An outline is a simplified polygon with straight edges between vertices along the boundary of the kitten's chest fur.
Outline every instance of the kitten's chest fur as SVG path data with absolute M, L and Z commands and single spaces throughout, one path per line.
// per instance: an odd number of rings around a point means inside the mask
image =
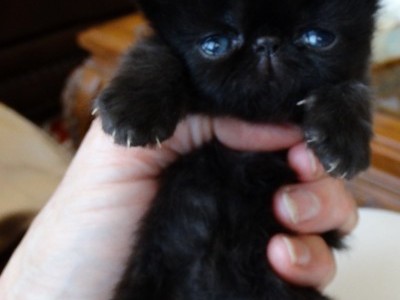
M 275 276 L 266 258 L 265 250 L 269 239 L 276 233 L 286 231 L 274 219 L 271 203 L 272 195 L 278 187 L 295 181 L 295 175 L 287 166 L 284 152 L 264 154 L 235 152 L 226 148 L 215 140 L 200 149 L 180 159 L 164 172 L 161 187 L 149 213 L 143 221 L 141 236 L 132 258 L 129 276 L 124 278 L 119 295 L 140 296 L 140 299 L 197 299 L 206 300 L 235 299 L 239 300 L 284 299 L 325 299 L 312 289 L 299 288 L 292 286 Z M 135 292 L 124 291 L 124 284 L 129 285 Z M 300 290 L 304 298 L 299 298 Z M 115 299 L 131 299 L 127 297 Z M 152 285 L 151 289 L 145 285 Z
M 262 95 L 242 97 L 236 95 L 230 98 L 226 96 L 216 99 L 211 96 L 201 95 L 197 95 L 198 98 L 194 101 L 192 97 L 189 110 L 194 113 L 217 117 L 215 116 L 222 117 L 228 116 L 255 123 L 272 123 L 279 124 L 292 123 L 292 124 L 301 122 L 304 112 L 301 107 L 297 105 L 305 96 L 299 93 L 299 95 L 284 99 L 279 99 Z

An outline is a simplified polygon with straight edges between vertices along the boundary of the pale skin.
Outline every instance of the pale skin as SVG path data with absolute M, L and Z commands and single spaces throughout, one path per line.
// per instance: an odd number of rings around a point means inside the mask
M 296 236 L 276 235 L 266 247 L 266 257 L 281 277 L 295 284 L 314 287 L 322 289 L 333 277 L 336 269 L 332 252 L 317 234 L 332 229 L 337 229 L 347 235 L 354 227 L 357 220 L 356 206 L 352 196 L 347 192 L 342 181 L 328 177 L 318 161 L 303 143 L 300 129 L 290 126 L 253 125 L 229 119 L 212 119 L 204 117 L 192 116 L 180 123 L 173 137 L 163 143 L 161 148 L 125 148 L 114 144 L 111 137 L 104 134 L 98 120 L 94 122 L 60 185 L 45 207 L 41 211 L 4 271 L 0 278 L 0 300 L 63 299 L 108 300 L 123 271 L 140 220 L 147 210 L 157 190 L 157 178 L 161 171 L 180 156 L 200 146 L 215 136 L 224 144 L 237 150 L 268 151 L 289 148 L 289 163 L 298 174 L 300 183 L 287 187 L 282 187 L 275 195 L 273 202 L 276 217 L 284 226 L 300 234 Z

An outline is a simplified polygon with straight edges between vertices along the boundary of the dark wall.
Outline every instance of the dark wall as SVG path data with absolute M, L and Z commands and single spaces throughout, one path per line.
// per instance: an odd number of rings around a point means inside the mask
M 78 32 L 91 25 L 134 11 L 134 6 L 131 0 L 82 0 L 78 1 L 62 0 L 57 1 L 51 0 L 3 0 L 0 11 L 0 100 L 18 111 L 33 121 L 39 122 L 58 112 L 60 108 L 60 94 L 65 81 L 70 72 L 88 55 L 79 48 L 76 42 L 76 36 Z

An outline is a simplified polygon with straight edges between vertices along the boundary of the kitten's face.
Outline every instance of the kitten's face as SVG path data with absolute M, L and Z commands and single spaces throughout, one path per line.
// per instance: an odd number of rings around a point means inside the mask
M 286 105 L 289 110 L 295 102 L 300 100 L 313 90 L 324 84 L 335 84 L 349 80 L 363 80 L 370 51 L 370 40 L 373 28 L 373 17 L 378 0 L 277 0 L 273 1 L 261 0 L 143 0 L 142 7 L 158 31 L 183 58 L 199 91 L 213 99 L 214 105 L 241 111 L 252 111 L 253 116 L 247 116 L 254 119 L 254 112 L 258 111 L 262 116 L 267 109 L 272 114 L 274 105 Z M 245 112 L 242 117 L 247 117 Z

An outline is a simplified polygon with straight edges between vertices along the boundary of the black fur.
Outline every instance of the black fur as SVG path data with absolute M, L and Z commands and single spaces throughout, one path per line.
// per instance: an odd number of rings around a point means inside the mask
M 255 122 L 296 123 L 303 128 L 310 147 L 314 150 L 327 170 L 334 176 L 352 177 L 369 165 L 371 129 L 370 95 L 367 76 L 368 64 L 377 0 L 281 0 L 277 1 L 255 0 L 139 0 L 143 11 L 152 23 L 156 33 L 132 49 L 127 55 L 117 75 L 96 102 L 103 122 L 103 129 L 114 136 L 117 143 L 132 146 L 151 145 L 168 138 L 173 132 L 179 120 L 189 113 L 199 113 L 215 116 L 227 115 Z M 200 300 L 207 299 L 252 300 L 327 299 L 314 289 L 290 285 L 274 274 L 265 257 L 265 248 L 272 234 L 287 231 L 276 222 L 271 211 L 271 198 L 275 190 L 284 184 L 296 182 L 296 176 L 288 167 L 284 153 L 240 153 L 228 149 L 214 140 L 200 149 L 180 159 L 163 173 L 160 190 L 142 224 L 138 239 L 124 277 L 116 291 L 114 300 L 132 299 L 151 300 Z M 223 56 L 209 58 L 199 47 L 206 37 L 217 34 L 236 37 L 235 49 Z M 306 28 L 320 28 L 336 35 L 336 40 L 331 46 L 320 49 L 310 48 L 299 42 L 301 34 Z M 336 232 L 329 232 L 323 236 L 331 246 L 340 246 L 340 241 Z

